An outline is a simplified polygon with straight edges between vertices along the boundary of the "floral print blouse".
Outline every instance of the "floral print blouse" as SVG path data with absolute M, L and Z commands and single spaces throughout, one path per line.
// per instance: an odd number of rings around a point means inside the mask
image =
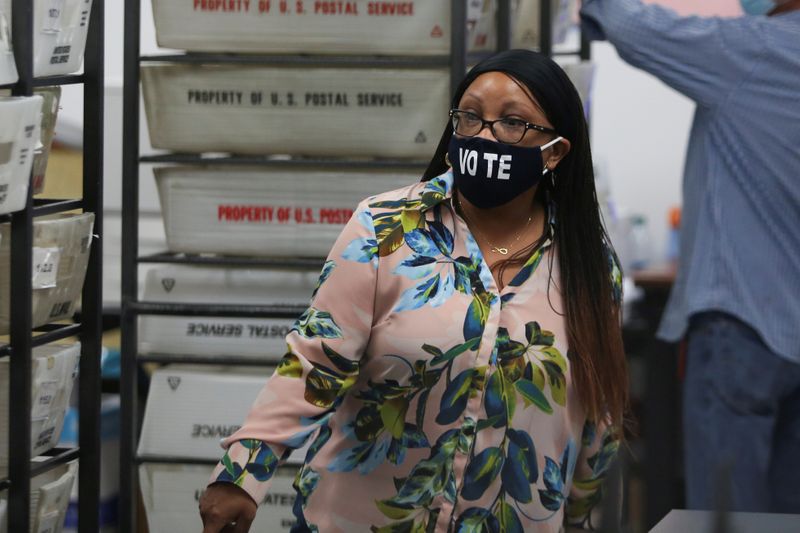
M 295 531 L 344 532 L 559 531 L 564 524 L 590 529 L 597 522 L 601 481 L 619 445 L 614 433 L 602 424 L 588 422 L 571 378 L 555 251 L 548 241 L 535 251 L 512 281 L 500 292 L 475 240 L 452 206 L 452 175 L 447 173 L 435 179 L 363 200 L 333 247 L 309 306 L 287 337 L 287 352 L 256 400 L 242 428 L 222 443 L 227 449 L 211 480 L 236 483 L 260 503 L 281 460 L 313 438 L 306 459 L 296 478 Z

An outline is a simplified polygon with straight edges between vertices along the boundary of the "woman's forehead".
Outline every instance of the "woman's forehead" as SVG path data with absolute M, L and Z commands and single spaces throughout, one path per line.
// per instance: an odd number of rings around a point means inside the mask
M 473 80 L 462 95 L 461 102 L 472 101 L 482 105 L 495 105 L 504 106 L 515 104 L 521 107 L 543 112 L 541 106 L 527 87 L 512 76 L 503 72 L 491 71 L 480 75 Z

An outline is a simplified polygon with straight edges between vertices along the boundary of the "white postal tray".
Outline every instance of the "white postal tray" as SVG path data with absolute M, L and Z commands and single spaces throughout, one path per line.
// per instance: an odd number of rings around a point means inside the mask
M 256 398 L 275 368 L 269 367 L 247 370 L 247 375 L 235 367 L 197 367 L 178 365 L 170 365 L 154 372 L 149 391 L 138 451 L 140 455 L 168 456 L 189 459 L 220 460 L 225 452 L 219 442 L 239 429 Z M 301 464 L 307 451 L 305 447 L 294 452 L 286 462 L 292 464 Z
M 35 150 L 39 142 L 43 100 L 42 96 L 20 97 L 0 97 L 0 215 L 24 209 L 27 196 Z
M 254 0 L 177 2 L 173 0 L 153 0 L 153 10 L 158 44 L 162 47 L 211 52 L 290 53 L 344 54 L 357 53 L 407 55 L 444 55 L 449 53 L 451 37 L 451 0 L 355 1 L 281 0 Z M 494 44 L 493 18 L 496 1 L 470 0 L 468 4 L 468 47 L 474 51 L 489 49 Z
M 396 172 L 353 170 L 276 170 L 254 168 L 210 167 L 163 167 L 154 169 L 161 202 L 168 247 L 171 251 L 189 253 L 213 253 L 237 255 L 326 257 L 339 234 L 359 202 L 366 197 L 410 184 L 420 179 L 420 171 Z
M 34 77 L 71 74 L 80 70 L 82 64 L 88 30 L 92 0 L 31 0 L 34 5 Z M 10 42 L 11 30 L 11 0 L 0 0 L 0 84 L 16 82 L 17 74 Z
M 35 219 L 33 226 L 33 236 L 34 248 L 33 252 L 34 274 L 32 279 L 33 293 L 33 327 L 72 317 L 83 286 L 90 253 L 94 216 L 92 212 L 76 215 L 60 215 Z M 0 224 L 0 334 L 8 334 L 10 299 L 10 223 Z
M 80 356 L 80 343 L 70 345 L 47 345 L 35 348 L 33 352 L 32 367 L 31 456 L 36 456 L 48 451 L 58 443 L 74 382 L 78 372 L 78 364 Z M 2 358 L 0 362 L 0 435 L 8 435 L 10 407 L 8 400 L 9 380 L 9 358 Z M 0 475 L 4 477 L 7 473 L 8 457 L 8 439 L 3 437 L 0 441 Z
M 426 159 L 432 155 L 446 124 L 449 98 L 449 72 L 445 69 L 392 69 L 309 67 L 263 67 L 220 65 L 183 65 L 158 63 L 142 65 L 143 94 L 152 147 L 181 152 L 222 152 L 246 154 L 280 154 L 318 156 L 378 157 Z
M 318 278 L 318 273 L 283 270 L 250 269 L 173 265 L 151 269 L 146 275 L 143 298 L 150 301 L 188 303 L 249 304 L 267 305 L 276 304 L 294 304 L 305 305 L 309 302 Z M 285 337 L 295 321 L 289 319 L 270 319 L 152 316 L 143 316 L 140 320 L 140 352 L 146 354 L 160 354 L 208 356 L 238 356 L 259 358 L 266 361 L 279 361 L 286 351 Z
M 213 467 L 209 466 L 180 464 L 157 464 L 153 463 L 140 466 L 140 479 L 145 510 L 150 531 L 157 533 L 163 533 L 181 531 L 202 531 L 202 524 L 198 510 L 199 498 L 209 481 Z M 298 466 L 287 466 L 279 468 L 271 479 L 269 491 L 259 506 L 256 517 L 250 529 L 251 533 L 284 533 L 290 531 L 294 520 L 292 509 L 296 493 L 292 485 L 298 470 Z
M 451 40 L 451 0 L 353 1 L 281 0 L 200 0 L 193 2 L 177 2 L 173 0 L 152 0 L 158 45 L 162 47 L 201 52 L 262 53 L 365 54 L 410 55 L 445 55 L 449 53 Z M 474 52 L 494 49 L 496 34 L 495 16 L 498 0 L 464 0 L 467 4 L 467 49 Z M 540 32 L 540 0 L 512 0 L 512 43 L 513 47 L 538 48 Z M 574 22 L 574 0 L 552 0 L 554 43 L 563 42 L 567 25 Z

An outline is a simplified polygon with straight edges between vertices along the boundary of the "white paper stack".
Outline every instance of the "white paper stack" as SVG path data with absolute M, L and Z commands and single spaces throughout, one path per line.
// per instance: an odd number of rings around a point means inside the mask
M 89 258 L 94 217 L 91 212 L 77 215 L 62 215 L 36 219 L 34 223 L 33 276 L 32 280 L 33 294 L 33 328 L 47 323 L 71 317 L 81 293 Z M 8 333 L 9 324 L 10 292 L 10 223 L 0 225 L 0 310 L 0 334 Z
M 18 76 L 12 45 L 11 36 L 11 23 L 9 7 L 11 0 L 0 0 L 0 85 L 12 84 L 17 82 Z
M 267 256 L 292 256 L 325 257 L 345 224 L 350 218 L 359 201 L 369 196 L 394 189 L 419 181 L 419 171 L 397 172 L 350 170 L 274 170 L 255 168 L 209 166 L 205 167 L 162 167 L 154 170 L 158 186 L 169 250 L 177 252 Z
M 35 456 L 41 454 L 54 447 L 58 442 L 64 422 L 64 417 L 77 373 L 80 354 L 80 343 L 71 345 L 48 345 L 35 348 L 33 352 L 32 369 L 31 456 Z M 9 403 L 9 358 L 2 358 L 0 362 L 0 433 L 4 436 L 0 441 L 0 477 L 6 476 L 8 464 L 8 439 L 10 408 L 13 408 L 14 402 Z
M 42 116 L 40 136 L 40 141 L 37 146 L 34 156 L 32 186 L 34 195 L 40 193 L 44 190 L 46 169 L 54 135 L 61 94 L 61 86 L 49 87 L 39 88 L 35 90 L 35 94 L 41 95 L 44 100 L 42 111 Z
M 165 63 L 142 66 L 143 93 L 151 141 L 153 147 L 183 152 L 225 152 L 247 154 L 285 154 L 314 156 L 389 157 L 423 159 L 431 155 L 446 124 L 449 98 L 449 72 L 445 69 L 389 69 L 310 67 L 264 67 L 217 65 L 183 65 Z
M 358 53 L 408 55 L 445 55 L 449 53 L 451 37 L 451 0 L 428 0 L 380 2 L 359 0 L 345 2 L 306 0 L 283 2 L 276 0 L 221 2 L 201 0 L 194 2 L 176 2 L 172 0 L 152 0 L 158 44 L 163 47 L 195 51 L 341 54 Z M 468 42 L 472 51 L 484 50 L 494 46 L 494 16 L 495 0 L 470 0 L 468 16 Z M 480 30 L 492 29 L 489 35 Z
M 0 168 L 0 214 L 9 213 L 23 209 L 25 205 L 34 157 L 34 152 L 40 140 L 40 126 L 43 100 L 41 96 L 21 97 L 0 97 Z
M 76 460 L 67 464 L 59 465 L 31 479 L 30 515 L 31 533 L 61 533 L 69 505 L 70 493 L 78 472 L 78 464 Z M 6 505 L 7 491 L 0 494 L 0 514 Z M 0 515 L 0 533 L 7 533 L 7 526 Z M 46 459 L 42 457 L 31 460 L 35 463 Z
M 209 480 L 212 470 L 212 466 L 205 466 L 178 464 L 145 464 L 140 467 L 140 480 L 145 510 L 150 531 L 154 533 L 163 533 L 183 531 L 202 531 L 202 523 L 198 510 L 199 499 Z M 290 531 L 295 520 L 292 511 L 296 492 L 292 485 L 298 470 L 297 466 L 279 468 L 272 478 L 269 492 L 259 506 L 256 517 L 250 529 L 251 533 L 282 533 Z
M 153 269 L 146 274 L 143 300 L 182 303 L 253 304 L 263 305 L 280 304 L 308 304 L 318 278 L 318 273 L 302 271 L 183 266 L 172 265 Z M 212 356 L 248 356 L 268 361 L 279 361 L 286 350 L 285 338 L 294 323 L 293 319 L 275 319 L 144 316 L 140 320 L 140 352 L 146 354 L 160 354 Z
M 34 479 L 32 483 L 32 493 L 38 496 L 31 500 L 32 509 L 35 500 L 37 504 L 35 517 L 32 521 L 32 531 L 39 533 L 58 533 L 62 531 L 68 507 L 69 507 L 71 491 L 78 473 L 78 461 L 73 461 L 60 468 Z

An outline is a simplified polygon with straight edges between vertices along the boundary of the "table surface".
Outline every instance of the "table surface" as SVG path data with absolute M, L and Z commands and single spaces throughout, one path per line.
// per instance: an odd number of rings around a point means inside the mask
M 727 514 L 727 525 L 721 531 L 728 533 L 800 533 L 800 515 L 791 514 L 746 513 L 735 512 Z M 711 511 L 672 510 L 649 533 L 716 533 L 714 528 L 716 515 Z

